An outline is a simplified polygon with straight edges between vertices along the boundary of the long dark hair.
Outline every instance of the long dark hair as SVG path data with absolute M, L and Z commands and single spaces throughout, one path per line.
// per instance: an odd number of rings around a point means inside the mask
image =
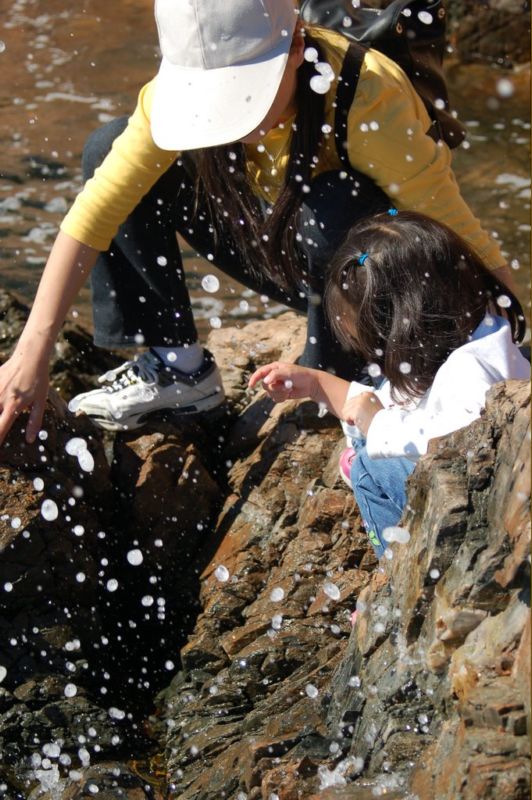
M 249 258 L 249 267 L 272 278 L 284 287 L 298 285 L 304 277 L 302 254 L 296 255 L 297 218 L 305 185 L 310 183 L 311 175 L 321 142 L 325 103 L 324 96 L 310 90 L 310 78 L 315 75 L 314 64 L 305 60 L 298 69 L 296 95 L 297 112 L 290 144 L 289 162 L 283 187 L 277 200 L 265 215 L 248 181 L 244 144 L 236 143 L 201 150 L 193 155 L 197 177 L 196 194 L 208 204 L 211 218 L 216 226 L 222 208 L 224 217 L 229 223 L 234 243 L 240 253 L 249 253 L 250 245 L 254 248 L 253 256 Z M 309 33 L 305 32 L 306 45 L 316 48 L 321 61 L 321 48 Z M 215 230 L 215 235 L 220 236 L 220 230 Z
M 510 324 L 514 341 L 521 341 L 525 333 L 525 320 L 519 301 L 503 284 L 499 283 L 468 244 L 447 226 L 419 213 L 404 211 L 379 214 L 361 221 L 352 227 L 330 266 L 325 293 L 325 307 L 330 324 L 337 338 L 346 349 L 359 353 L 370 363 L 377 364 L 391 383 L 395 396 L 420 397 L 430 387 L 437 371 L 452 351 L 465 344 L 489 310 L 505 316 Z

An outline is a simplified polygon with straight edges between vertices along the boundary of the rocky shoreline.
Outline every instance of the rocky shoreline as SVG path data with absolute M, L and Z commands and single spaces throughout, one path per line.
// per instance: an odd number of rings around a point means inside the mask
M 251 369 L 274 358 L 295 359 L 304 335 L 302 319 L 290 313 L 278 319 L 214 331 L 208 343 L 223 371 L 228 405 L 215 414 L 179 422 L 166 420 L 139 432 L 104 438 L 87 420 L 72 417 L 52 389 L 41 436 L 32 448 L 22 443 L 21 420 L 1 453 L 2 515 L 0 521 L 0 667 L 0 796 L 10 800 L 101 798 L 181 798 L 185 800 L 294 800 L 298 798 L 354 798 L 518 800 L 529 796 L 530 644 L 529 576 L 530 560 L 530 386 L 515 381 L 493 388 L 482 420 L 434 444 L 410 479 L 409 506 L 402 523 L 410 532 L 409 544 L 393 544 L 391 558 L 378 566 L 365 539 L 351 494 L 338 477 L 336 463 L 343 441 L 337 422 L 305 401 L 273 406 L 262 393 L 251 396 L 244 389 Z M 95 350 L 83 329 L 68 324 L 57 345 L 51 374 L 64 393 L 93 381 L 111 357 Z M 6 293 L 1 297 L 0 348 L 5 356 L 28 310 Z

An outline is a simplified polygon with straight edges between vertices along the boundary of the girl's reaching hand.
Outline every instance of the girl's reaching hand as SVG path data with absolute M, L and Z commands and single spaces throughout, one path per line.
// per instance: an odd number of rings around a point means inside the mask
M 248 384 L 249 388 L 254 388 L 261 380 L 264 389 L 274 402 L 282 402 L 288 399 L 315 398 L 317 383 L 317 377 L 318 371 L 293 364 L 278 362 L 273 362 L 259 368 L 251 377 Z
M 365 436 L 374 417 L 384 407 L 374 392 L 367 391 L 347 400 L 344 405 L 341 414 L 341 418 L 351 425 L 356 425 Z

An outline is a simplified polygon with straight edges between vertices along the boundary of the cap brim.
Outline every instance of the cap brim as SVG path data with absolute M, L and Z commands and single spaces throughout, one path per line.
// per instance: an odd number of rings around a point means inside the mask
M 216 69 L 189 68 L 175 65 L 163 58 L 155 83 L 151 117 L 151 129 L 153 138 L 157 146 L 163 149 L 180 151 L 215 146 L 239 140 L 258 127 L 267 114 L 275 98 L 287 63 L 291 37 L 287 37 L 268 58 Z

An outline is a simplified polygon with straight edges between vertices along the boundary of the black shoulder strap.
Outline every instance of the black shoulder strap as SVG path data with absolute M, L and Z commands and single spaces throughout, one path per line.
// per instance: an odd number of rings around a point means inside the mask
M 347 169 L 351 167 L 347 152 L 347 120 L 354 98 L 360 74 L 366 51 L 365 47 L 352 42 L 347 49 L 338 81 L 336 98 L 335 121 L 335 132 L 334 132 L 336 147 L 340 160 Z M 426 98 L 422 98 L 432 121 L 426 135 L 432 138 L 437 142 L 444 138 L 441 125 L 431 103 Z M 457 136 L 457 144 L 462 140 Z
M 346 149 L 347 141 L 347 120 L 354 98 L 366 49 L 359 45 L 351 42 L 346 53 L 338 80 L 336 99 L 335 122 L 334 134 L 337 151 L 342 164 L 349 168 L 350 164 Z

